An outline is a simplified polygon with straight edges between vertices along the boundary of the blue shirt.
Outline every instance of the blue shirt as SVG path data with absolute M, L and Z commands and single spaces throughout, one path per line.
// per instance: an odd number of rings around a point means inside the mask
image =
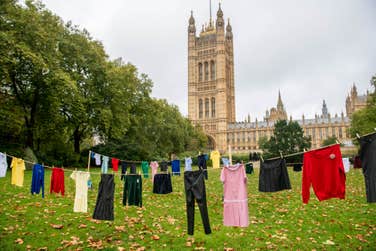
M 39 194 L 41 188 L 42 190 L 42 198 L 44 198 L 44 168 L 43 166 L 39 164 L 35 164 L 33 167 L 32 180 L 31 189 L 31 193 L 34 194 L 34 193 Z

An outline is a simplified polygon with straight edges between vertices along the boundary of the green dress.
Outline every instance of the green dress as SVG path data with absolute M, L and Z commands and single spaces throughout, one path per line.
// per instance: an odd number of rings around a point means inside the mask
M 149 165 L 147 161 L 142 161 L 141 166 L 143 174 L 144 179 L 145 178 L 148 178 L 149 176 Z

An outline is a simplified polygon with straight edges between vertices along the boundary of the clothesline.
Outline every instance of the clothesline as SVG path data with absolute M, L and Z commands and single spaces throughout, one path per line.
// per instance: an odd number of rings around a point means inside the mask
M 290 157 L 303 154 L 306 152 L 314 151 L 316 150 L 325 149 L 325 148 L 340 144 L 337 139 L 337 143 L 321 147 L 313 149 L 312 149 L 305 151 L 293 153 L 291 154 L 283 155 L 282 152 L 280 152 L 280 156 L 276 157 L 274 157 L 266 159 L 267 160 L 272 160 L 282 158 Z M 358 133 L 357 136 L 357 137 L 351 139 L 351 140 L 355 140 L 366 136 L 372 135 L 376 133 L 376 129 L 375 127 L 375 132 L 368 133 L 361 136 L 360 137 Z
M 21 159 L 26 163 L 33 165 L 38 164 L 40 163 L 38 163 L 26 160 L 17 157 L 6 153 L 3 154 L 12 158 L 16 158 Z M 135 174 L 129 173 L 123 174 L 126 175 L 152 175 L 152 173 L 151 172 L 143 173 L 145 172 L 140 172 Z M 78 171 L 77 168 L 75 170 L 63 168 L 61 167 L 62 168 L 58 167 L 61 169 L 65 171 L 71 172 Z M 114 171 L 108 174 L 113 174 L 117 176 L 119 176 L 124 175 L 119 172 L 114 172 Z M 42 164 L 43 167 L 50 169 L 57 168 L 55 167 Z M 101 172 L 95 172 L 89 171 L 91 175 L 92 174 L 104 174 Z M 169 172 L 167 173 L 174 174 L 180 174 L 185 172 Z M 213 168 L 211 169 L 203 169 L 204 171 L 215 170 L 217 170 Z M 156 173 L 159 174 L 160 174 L 160 172 Z

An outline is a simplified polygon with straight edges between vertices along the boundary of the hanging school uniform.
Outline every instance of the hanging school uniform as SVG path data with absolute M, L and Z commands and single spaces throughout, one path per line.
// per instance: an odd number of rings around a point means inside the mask
M 118 167 L 120 160 L 116 158 L 112 158 L 111 160 L 112 166 L 114 172 L 118 172 Z
M 31 194 L 39 194 L 40 192 L 41 189 L 42 191 L 42 198 L 44 198 L 44 168 L 42 165 L 38 164 L 34 164 L 32 172 L 32 179 L 31 190 Z
M 180 160 L 174 160 L 171 162 L 172 170 L 172 175 L 176 175 L 180 176 Z
M 310 186 L 312 185 L 314 192 L 319 200 L 320 201 L 332 198 L 345 199 L 345 184 L 346 178 L 344 170 L 340 148 L 339 144 L 321 149 L 305 152 L 303 159 L 302 196 L 303 203 L 308 203 L 310 196 Z
M 345 173 L 349 172 L 350 168 L 350 163 L 349 158 L 342 158 L 344 169 Z
M 216 151 L 212 151 L 210 155 L 210 159 L 212 160 L 212 164 L 213 168 L 220 168 L 220 154 L 218 150 L 214 150 Z
M 141 168 L 143 173 L 143 177 L 146 178 L 150 177 L 149 176 L 149 165 L 147 161 L 142 161 L 141 164 Z
M 99 186 L 96 204 L 95 209 L 93 215 L 93 219 L 104 220 L 108 220 L 113 221 L 114 219 L 114 189 L 115 191 L 114 175 L 112 174 L 101 174 L 101 180 L 99 184 Z
M 287 189 L 291 189 L 290 181 L 286 165 L 285 159 L 281 158 L 276 159 L 261 161 L 260 167 L 259 182 L 259 192 L 275 192 Z
M 90 173 L 88 172 L 77 171 L 73 171 L 70 177 L 71 178 L 75 181 L 76 185 L 75 194 L 74 207 L 73 211 L 76 212 L 82 212 L 86 213 L 87 211 L 87 203 L 88 191 L 88 187 L 87 183 L 90 178 Z
M 64 197 L 65 189 L 65 183 L 64 174 L 64 170 L 65 169 L 53 167 L 52 170 L 50 182 L 50 193 L 61 193 Z
M 153 187 L 153 193 L 158 194 L 167 194 L 172 192 L 173 191 L 172 186 L 171 177 L 170 173 L 158 173 L 154 176 Z
M 122 167 L 121 172 L 121 180 L 124 180 L 125 179 L 125 175 L 127 172 L 127 168 L 128 164 L 124 161 L 122 161 L 121 164 L 121 169 Z
M 22 187 L 23 186 L 24 178 L 25 163 L 23 159 L 21 159 L 13 157 L 11 165 L 12 171 L 11 184 Z
M 365 181 L 366 190 L 367 202 L 372 203 L 376 202 L 376 133 L 370 135 L 359 138 L 360 146 L 360 155 L 361 165 Z
M 137 206 L 142 207 L 142 180 L 141 175 L 126 175 L 124 184 L 123 197 L 123 205 L 133 205 Z
M 195 205 L 195 201 L 197 202 L 200 212 L 202 220 L 204 227 L 205 234 L 210 234 L 211 230 L 209 220 L 206 197 L 206 192 L 204 174 L 204 170 L 199 170 L 197 171 L 190 171 L 184 172 L 184 183 L 186 198 L 186 208 L 188 228 L 188 234 L 193 236 L 194 230 L 194 223 Z
M 202 169 L 203 169 L 204 174 L 206 181 L 208 178 L 207 165 L 206 161 L 207 159 L 207 155 L 205 154 L 203 154 L 198 156 L 198 167 Z
M 254 171 L 253 167 L 253 163 L 246 163 L 245 167 L 246 165 L 246 174 L 252 174 Z
M 247 227 L 249 224 L 248 216 L 247 183 L 247 179 L 244 167 L 245 166 L 241 164 L 237 164 L 233 166 L 227 166 L 222 169 L 220 178 L 224 185 L 224 201 L 223 212 L 223 224 L 226 226 L 230 226 Z
M 168 169 L 168 162 L 164 161 L 162 161 L 160 166 L 160 170 L 163 172 L 166 172 Z
M 157 175 L 159 165 L 157 161 L 153 161 L 150 163 L 152 178 L 152 182 L 154 181 L 154 177 L 156 173 Z
M 7 162 L 7 158 L 6 154 L 2 153 L 0 153 L 0 177 L 5 177 L 6 175 L 7 170 L 8 166 Z
M 192 159 L 191 157 L 187 157 L 186 159 L 185 157 L 185 171 L 192 171 Z
M 102 165 L 101 164 L 101 155 L 97 153 L 94 153 L 95 164 L 98 166 Z
M 106 174 L 108 171 L 108 167 L 109 157 L 107 156 L 102 156 L 102 162 L 101 169 L 102 173 Z
M 229 166 L 230 164 L 230 162 L 228 158 L 224 157 L 220 158 L 222 159 L 223 166 Z

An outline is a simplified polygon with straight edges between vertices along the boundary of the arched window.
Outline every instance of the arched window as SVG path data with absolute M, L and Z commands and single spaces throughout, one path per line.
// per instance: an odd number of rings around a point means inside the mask
M 210 72 L 211 78 L 211 80 L 215 80 L 215 62 L 213 60 L 210 62 L 210 66 L 211 74 Z
M 202 81 L 203 71 L 202 63 L 199 63 L 198 67 L 199 75 L 199 81 Z
M 205 100 L 205 117 L 209 117 L 209 100 L 207 97 Z
M 203 116 L 203 100 L 201 99 L 199 99 L 199 118 L 202 118 Z
M 205 77 L 205 81 L 207 81 L 209 77 L 209 69 L 208 62 L 205 62 L 204 65 Z
M 213 117 L 217 116 L 214 114 L 216 113 L 215 104 L 215 99 L 213 96 L 211 99 L 211 116 Z

